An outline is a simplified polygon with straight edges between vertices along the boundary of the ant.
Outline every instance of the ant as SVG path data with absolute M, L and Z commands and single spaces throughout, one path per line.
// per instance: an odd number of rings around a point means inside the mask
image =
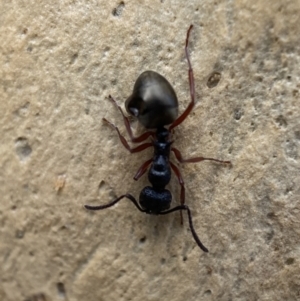
M 151 136 L 153 141 L 143 143 L 136 147 L 131 148 L 125 138 L 120 132 L 117 126 L 104 118 L 102 119 L 116 130 L 122 144 L 130 153 L 134 153 L 142 151 L 150 147 L 154 147 L 154 154 L 152 158 L 143 163 L 134 176 L 134 180 L 138 180 L 147 170 L 150 166 L 148 173 L 148 179 L 152 186 L 147 186 L 142 189 L 139 198 L 139 202 L 130 194 L 125 194 L 105 205 L 95 206 L 85 205 L 85 208 L 91 210 L 102 210 L 110 207 L 114 205 L 124 198 L 128 199 L 136 206 L 139 211 L 149 214 L 158 215 L 165 215 L 176 211 L 180 211 L 182 224 L 182 212 L 186 210 L 191 232 L 196 243 L 205 253 L 209 250 L 203 245 L 194 229 L 190 208 L 185 203 L 185 188 L 183 179 L 177 166 L 170 161 L 169 157 L 172 150 L 177 160 L 181 163 L 193 163 L 208 160 L 223 163 L 230 164 L 230 161 L 223 161 L 211 158 L 198 157 L 194 158 L 184 159 L 179 150 L 171 146 L 173 142 L 170 137 L 173 129 L 183 122 L 190 113 L 195 104 L 195 90 L 194 77 L 188 51 L 188 46 L 189 38 L 193 25 L 190 26 L 187 32 L 185 47 L 185 53 L 189 68 L 188 72 L 191 102 L 182 114 L 178 118 L 178 101 L 174 90 L 169 82 L 161 75 L 153 71 L 146 71 L 141 74 L 136 81 L 134 86 L 132 95 L 126 100 L 125 105 L 127 112 L 136 117 L 143 126 L 148 129 L 156 129 L 156 131 L 147 131 L 138 137 L 134 137 L 132 131 L 128 117 L 125 116 L 121 108 L 110 95 L 109 98 L 122 114 L 125 126 L 132 143 L 139 143 L 144 141 Z M 170 181 L 171 177 L 171 169 L 175 174 L 181 187 L 180 198 L 180 205 L 170 209 L 172 198 L 170 191 L 165 188 Z M 164 126 L 170 125 L 168 129 Z

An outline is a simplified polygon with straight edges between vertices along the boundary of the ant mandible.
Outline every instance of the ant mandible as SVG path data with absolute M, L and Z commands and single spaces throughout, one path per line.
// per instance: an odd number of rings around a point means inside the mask
M 132 131 L 128 117 L 125 116 L 121 108 L 110 95 L 109 98 L 122 114 L 125 126 L 132 142 L 137 143 L 145 141 L 147 138 L 152 137 L 152 142 L 145 142 L 134 148 L 130 147 L 127 141 L 114 124 L 103 118 L 103 120 L 116 130 L 123 145 L 130 153 L 134 153 L 142 151 L 150 147 L 154 147 L 154 153 L 153 157 L 142 164 L 133 179 L 138 180 L 147 170 L 149 166 L 148 179 L 152 186 L 147 186 L 142 189 L 139 198 L 139 202 L 130 194 L 126 194 L 122 195 L 113 201 L 105 205 L 95 206 L 85 205 L 85 208 L 91 210 L 100 210 L 108 208 L 114 205 L 124 198 L 128 199 L 136 206 L 139 211 L 149 214 L 158 215 L 165 215 L 176 211 L 180 211 L 182 223 L 182 212 L 186 210 L 189 224 L 193 237 L 197 244 L 205 253 L 209 250 L 203 245 L 194 229 L 190 208 L 185 203 L 185 189 L 184 182 L 178 167 L 169 160 L 170 152 L 173 152 L 177 160 L 181 163 L 191 163 L 200 162 L 206 160 L 229 164 L 231 161 L 223 161 L 211 158 L 198 157 L 194 158 L 184 159 L 179 150 L 171 146 L 173 142 L 170 138 L 172 130 L 184 121 L 194 107 L 195 101 L 195 92 L 193 72 L 188 51 L 188 46 L 189 38 L 193 25 L 191 25 L 187 32 L 185 47 L 185 53 L 189 68 L 188 71 L 191 101 L 183 113 L 178 118 L 178 101 L 174 90 L 169 82 L 161 75 L 153 71 L 146 71 L 141 74 L 136 81 L 134 86 L 132 95 L 127 99 L 125 104 L 127 112 L 136 117 L 143 126 L 148 129 L 156 129 L 156 131 L 147 131 L 138 137 L 134 137 Z M 171 178 L 171 169 L 175 174 L 181 187 L 180 198 L 180 205 L 170 209 L 170 205 L 172 200 L 172 196 L 169 190 L 165 189 Z M 170 125 L 168 129 L 164 127 L 168 125 Z

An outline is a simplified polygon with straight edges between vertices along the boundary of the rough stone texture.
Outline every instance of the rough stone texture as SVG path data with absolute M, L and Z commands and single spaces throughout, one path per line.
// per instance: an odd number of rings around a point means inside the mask
M 300 0 L 157 1 L 147 0 L 123 1 L 7 1 L 1 0 L 0 53 L 0 118 L 0 194 L 0 301 L 102 300 L 300 300 L 300 177 L 299 172 L 300 116 L 299 85 L 300 75 Z M 101 121 L 103 116 L 115 122 L 125 135 L 125 128 L 118 112 L 106 98 L 110 93 L 122 104 L 131 91 L 135 80 L 142 71 L 149 69 L 157 71 L 167 77 L 177 91 L 181 112 L 190 101 L 184 46 L 186 31 L 191 22 L 195 26 L 191 36 L 190 50 L 195 76 L 197 103 L 192 114 L 175 132 L 176 145 L 186 157 L 200 155 L 232 161 L 232 167 L 206 162 L 182 166 L 186 187 L 186 201 L 192 210 L 195 229 L 211 253 L 205 254 L 197 247 L 190 233 L 187 222 L 181 227 L 178 214 L 161 217 L 142 215 L 127 200 L 106 211 L 87 212 L 82 204 L 105 204 L 120 194 L 130 192 L 137 197 L 141 189 L 147 182 L 146 175 L 136 183 L 132 178 L 141 163 L 151 156 L 151 150 L 131 156 L 122 146 L 115 132 Z M 176 204 L 179 194 L 178 183 L 174 178 L 170 185 Z M 134 131 L 142 131 L 135 121 Z

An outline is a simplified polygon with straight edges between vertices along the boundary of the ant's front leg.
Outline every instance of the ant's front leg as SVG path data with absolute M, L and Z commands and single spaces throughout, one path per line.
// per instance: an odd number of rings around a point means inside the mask
M 155 135 L 155 133 L 150 131 L 148 131 L 137 137 L 134 137 L 132 131 L 131 126 L 129 120 L 130 119 L 126 116 L 125 115 L 122 109 L 117 103 L 111 95 L 109 95 L 109 98 L 116 107 L 117 107 L 121 114 L 122 114 L 124 123 L 129 136 L 130 136 L 131 142 L 136 143 L 137 143 L 141 142 L 145 140 L 149 137 L 151 136 L 154 137 Z
M 231 162 L 229 161 L 224 161 L 212 158 L 198 157 L 186 159 L 183 159 L 183 158 L 180 151 L 177 149 L 172 147 L 171 150 L 174 154 L 177 159 L 180 163 L 193 163 L 200 162 L 205 160 L 214 161 L 220 163 L 231 164 Z
M 189 80 L 190 94 L 191 100 L 188 106 L 182 114 L 173 122 L 169 128 L 169 131 L 171 131 L 185 120 L 192 110 L 195 104 L 195 87 L 194 76 L 192 67 L 189 55 L 188 48 L 189 39 L 190 33 L 193 27 L 193 25 L 191 25 L 188 30 L 187 33 L 185 47 L 185 51 L 186 57 L 188 64 L 188 74 Z
M 103 121 L 107 123 L 113 128 L 117 131 L 119 137 L 123 145 L 130 153 L 134 153 L 139 152 L 149 147 L 153 146 L 154 145 L 150 142 L 147 142 L 140 145 L 134 148 L 131 148 L 128 143 L 124 136 L 121 134 L 117 126 L 116 126 L 112 123 L 106 119 L 104 118 L 103 117 Z

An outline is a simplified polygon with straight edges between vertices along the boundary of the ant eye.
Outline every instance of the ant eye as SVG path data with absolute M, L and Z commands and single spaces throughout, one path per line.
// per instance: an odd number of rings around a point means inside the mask
M 129 107 L 128 109 L 133 116 L 138 117 L 139 113 L 139 110 L 138 109 L 133 107 Z

